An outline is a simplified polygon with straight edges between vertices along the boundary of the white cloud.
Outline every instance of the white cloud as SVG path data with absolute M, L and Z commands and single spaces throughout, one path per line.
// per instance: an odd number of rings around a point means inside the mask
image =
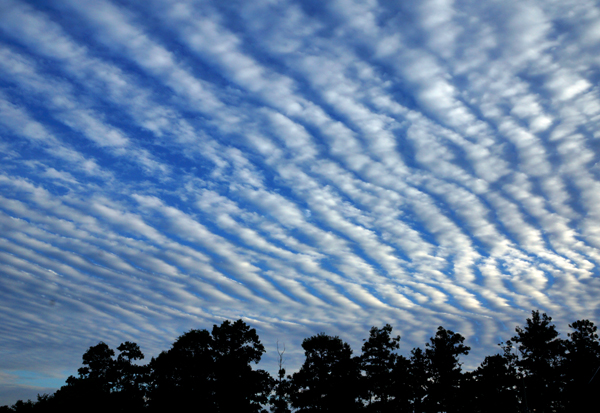
M 22 330 L 53 343 L 51 372 L 58 375 L 59 362 L 74 370 L 78 366 L 59 347 L 64 330 L 73 340 L 68 354 L 80 353 L 101 338 L 115 345 L 124 340 L 138 340 L 148 355 L 155 355 L 181 332 L 242 316 L 257 328 L 272 357 L 275 340 L 284 333 L 291 355 L 290 372 L 301 363 L 300 340 L 319 331 L 347 336 L 357 351 L 370 326 L 391 323 L 402 337 L 403 352 L 423 344 L 439 324 L 465 335 L 474 352 L 467 362 L 471 369 L 536 308 L 547 310 L 562 323 L 595 316 L 600 239 L 597 143 L 600 102 L 595 85 L 599 70 L 595 28 L 599 8 L 590 2 L 475 3 L 439 0 L 406 5 L 372 1 L 339 1 L 307 7 L 298 1 L 224 3 L 153 0 L 143 12 L 130 2 L 90 1 L 49 2 L 46 7 L 6 0 L 0 19 L 0 164 L 0 262 L 3 266 L 0 312 L 6 321 L 2 348 L 17 349 L 28 343 Z M 35 348 L 27 356 L 36 361 L 45 349 Z

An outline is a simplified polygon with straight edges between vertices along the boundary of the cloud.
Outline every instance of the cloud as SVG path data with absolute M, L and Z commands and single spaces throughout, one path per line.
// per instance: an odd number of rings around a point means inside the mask
M 143 12 L 134 2 L 90 1 L 50 2 L 45 6 L 6 0 L 0 14 L 0 229 L 2 349 L 17 355 L 17 365 L 2 357 L 4 371 L 33 371 L 42 359 L 45 373 L 59 378 L 78 367 L 77 355 L 101 339 L 114 347 L 126 340 L 138 342 L 148 356 L 157 354 L 182 332 L 241 316 L 256 328 L 268 350 L 264 367 L 275 371 L 275 343 L 285 335 L 289 372 L 301 365 L 301 339 L 321 331 L 342 336 L 358 351 L 371 326 L 391 323 L 402 337 L 402 352 L 424 344 L 439 324 L 465 335 L 473 350 L 465 365 L 472 369 L 537 308 L 550 312 L 563 332 L 570 321 L 596 317 L 600 252 L 597 131 L 599 118 L 597 29 L 598 7 L 590 2 L 509 2 L 503 5 L 435 0 L 412 5 L 372 1 L 338 1 L 310 6 L 293 0 L 224 3 L 153 0 Z M 4 390 L 16 385 L 17 374 L 3 378 Z

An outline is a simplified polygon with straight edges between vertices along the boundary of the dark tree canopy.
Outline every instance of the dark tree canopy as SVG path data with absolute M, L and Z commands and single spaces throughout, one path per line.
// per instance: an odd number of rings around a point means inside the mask
M 415 412 L 424 412 L 424 403 L 428 397 L 428 393 L 430 388 L 429 373 L 429 364 L 424 351 L 420 348 L 414 348 L 411 353 L 409 372 L 409 391 L 411 404 Z
M 560 378 L 560 365 L 563 360 L 565 352 L 564 342 L 559 339 L 559 334 L 552 322 L 552 318 L 545 313 L 541 314 L 537 311 L 532 311 L 532 317 L 527 319 L 525 327 L 516 327 L 517 335 L 507 341 L 507 349 L 514 343 L 517 345 L 518 357 L 516 363 L 522 376 L 524 397 L 527 408 L 539 412 L 549 412 L 555 410 L 561 410 L 562 403 L 555 397 L 561 393 Z
M 427 360 L 427 367 L 429 371 L 429 389 L 426 407 L 428 411 L 435 412 L 442 411 L 449 412 L 460 411 L 461 400 L 459 396 L 462 377 L 461 363 L 459 361 L 461 355 L 466 355 L 470 352 L 470 347 L 464 345 L 464 337 L 450 330 L 447 330 L 440 326 L 437 331 L 436 335 L 430 339 L 430 343 L 426 344 L 425 356 Z
M 113 365 L 113 383 L 114 403 L 117 407 L 117 411 L 130 412 L 134 412 L 143 409 L 145 402 L 145 398 L 147 391 L 147 384 L 149 371 L 147 366 L 135 364 L 135 361 L 144 359 L 144 355 L 137 344 L 128 341 L 121 344 L 117 349 L 120 353 Z
M 105 342 L 101 342 L 95 346 L 90 347 L 82 357 L 84 366 L 78 370 L 79 377 L 70 376 L 67 380 L 67 385 L 58 390 L 51 400 L 46 400 L 46 404 L 55 409 L 67 412 L 74 412 L 84 410 L 93 412 L 114 411 L 121 412 L 138 410 L 143 408 L 145 401 L 147 367 L 135 365 L 133 361 L 143 359 L 144 355 L 135 343 L 125 342 L 118 347 L 120 353 L 116 361 L 114 357 L 115 353 Z
M 594 404 L 600 391 L 600 342 L 596 326 L 588 320 L 578 320 L 568 326 L 574 331 L 568 334 L 569 339 L 565 341 L 566 352 L 563 372 L 564 376 L 563 380 L 565 387 L 563 399 L 569 411 L 584 411 L 589 406 Z
M 239 319 L 237 322 L 224 321 L 221 326 L 214 325 L 211 334 L 206 330 L 192 330 L 179 337 L 170 349 L 151 361 L 150 366 L 153 373 L 149 396 L 149 407 L 155 411 L 165 411 L 169 410 L 186 411 L 197 410 L 197 406 L 201 406 L 205 412 L 229 412 L 233 411 L 256 412 L 263 411 L 261 404 L 266 404 L 272 385 L 272 379 L 264 370 L 252 370 L 251 363 L 258 363 L 265 351 L 255 331 Z
M 541 314 L 537 311 L 532 311 L 532 317 L 526 320 L 526 324 L 524 328 L 520 327 L 516 328 L 517 335 L 512 338 L 512 341 L 517 344 L 517 348 L 521 355 L 521 359 L 518 364 L 526 374 L 533 375 L 537 374 L 542 375 L 560 362 L 564 352 L 564 343 L 558 338 L 559 334 L 552 322 L 552 318 L 545 313 Z
M 486 357 L 480 366 L 475 370 L 467 375 L 467 380 L 464 384 L 464 391 L 461 392 L 465 398 L 465 402 L 469 405 L 470 411 L 480 413 L 493 413 L 514 412 L 518 411 L 520 407 L 519 398 L 519 383 L 516 369 L 509 359 L 499 354 Z
M 270 398 L 270 405 L 271 403 L 273 413 L 290 413 L 291 411 L 289 407 L 291 400 L 290 398 L 292 390 L 291 385 L 291 377 L 285 375 L 286 371 L 283 367 L 284 362 L 285 344 L 281 351 L 279 347 L 279 343 L 277 343 L 278 361 L 278 371 L 277 378 L 275 381 L 273 393 Z
M 596 326 L 590 320 L 579 320 L 572 323 L 566 340 L 562 340 L 549 315 L 534 311 L 523 327 L 516 327 L 514 336 L 501 345 L 502 353 L 486 357 L 478 368 L 464 374 L 460 358 L 470 352 L 463 336 L 440 326 L 424 348 L 413 348 L 408 359 L 399 354 L 400 336 L 392 336 L 392 326 L 372 327 L 358 357 L 354 357 L 351 347 L 338 337 L 322 333 L 305 339 L 301 344 L 306 358 L 299 371 L 287 377 L 283 364 L 283 354 L 278 345 L 279 368 L 276 378 L 262 370 L 253 368 L 266 352 L 256 332 L 241 320 L 214 325 L 212 330 L 190 330 L 176 339 L 172 346 L 145 365 L 140 362 L 145 358 L 138 345 L 128 341 L 117 347 L 118 355 L 103 341 L 89 348 L 83 355 L 77 377 L 70 376 L 63 387 L 51 395 L 39 395 L 36 402 L 20 400 L 12 406 L 0 406 L 0 413 L 45 412 L 182 412 L 225 413 L 236 412 L 263 413 L 267 407 L 274 413 L 305 412 L 449 413 L 544 412 L 569 413 L 589 411 L 600 391 L 600 341 Z
M 212 347 L 212 338 L 207 330 L 192 330 L 180 336 L 173 344 L 172 348 L 151 360 L 150 367 L 152 374 L 149 391 L 150 407 L 156 411 L 173 408 L 184 409 L 191 403 L 197 403 L 203 405 L 209 403 L 212 393 L 211 384 L 214 379 L 214 363 Z
M 298 372 L 293 375 L 292 381 L 293 391 L 291 399 L 293 406 L 303 412 L 322 411 L 330 412 L 339 411 L 352 412 L 357 410 L 359 406 L 359 365 L 358 360 L 352 357 L 352 351 L 349 345 L 336 336 L 334 337 L 322 333 L 304 340 L 302 344 L 306 357 L 304 363 Z
M 390 411 L 396 411 L 395 406 L 396 384 L 394 378 L 394 371 L 398 357 L 396 353 L 400 346 L 400 336 L 391 337 L 392 327 L 387 323 L 383 328 L 379 329 L 375 327 L 371 328 L 369 338 L 365 342 L 362 348 L 362 353 L 360 358 L 361 368 L 364 373 L 365 388 L 367 389 L 366 396 L 366 407 L 368 411 L 375 411 L 379 412 Z

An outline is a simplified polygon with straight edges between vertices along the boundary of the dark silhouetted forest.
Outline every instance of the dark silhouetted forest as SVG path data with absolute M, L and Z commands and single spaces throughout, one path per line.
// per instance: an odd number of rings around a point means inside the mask
M 600 364 L 600 343 L 595 325 L 587 320 L 574 321 L 565 339 L 561 338 L 548 315 L 534 310 L 523 326 L 516 327 L 515 336 L 500 344 L 500 353 L 486 357 L 479 367 L 469 373 L 462 370 L 460 359 L 471 351 L 460 334 L 440 327 L 424 348 L 414 348 L 408 358 L 398 354 L 401 336 L 394 336 L 390 325 L 371 328 L 359 355 L 355 355 L 350 346 L 338 337 L 322 333 L 305 339 L 302 343 L 306 358 L 298 372 L 288 376 L 283 368 L 284 350 L 279 348 L 279 370 L 275 378 L 262 369 L 255 369 L 265 351 L 256 332 L 241 320 L 214 325 L 212 330 L 191 330 L 180 336 L 171 347 L 143 365 L 144 356 L 136 343 L 126 342 L 117 347 L 118 354 L 102 341 L 83 353 L 83 365 L 76 376 L 68 377 L 65 385 L 51 395 L 38 395 L 37 401 L 19 401 L 11 407 L 2 405 L 0 412 L 208 412 L 365 412 L 535 412 L 539 413 L 588 411 L 596 402 L 594 396 L 600 393 L 600 378 L 596 377 Z

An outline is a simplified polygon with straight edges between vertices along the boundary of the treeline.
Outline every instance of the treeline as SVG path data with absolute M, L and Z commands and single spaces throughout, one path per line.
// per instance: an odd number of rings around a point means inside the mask
M 600 393 L 600 377 L 596 377 L 600 364 L 600 343 L 595 325 L 586 319 L 572 323 L 566 339 L 561 339 L 549 315 L 534 310 L 523 327 L 517 327 L 515 336 L 500 345 L 500 354 L 489 356 L 472 372 L 462 372 L 460 358 L 470 352 L 460 334 L 440 327 L 424 348 L 414 348 L 408 358 L 398 354 L 400 336 L 392 336 L 392 326 L 373 327 L 363 345 L 361 354 L 355 357 L 350 346 L 339 338 L 322 333 L 305 339 L 302 344 L 306 359 L 298 372 L 288 376 L 283 368 L 284 351 L 279 349 L 279 371 L 275 378 L 263 370 L 252 368 L 266 351 L 255 331 L 241 320 L 214 325 L 212 331 L 192 330 L 182 335 L 165 351 L 145 365 L 138 362 L 145 357 L 136 343 L 126 342 L 117 347 L 118 355 L 103 342 L 86 350 L 78 377 L 70 376 L 65 385 L 51 395 L 39 395 L 36 402 L 28 401 L 0 407 L 0 412 L 187 412 L 284 412 L 486 412 L 585 412 L 598 403 L 592 397 Z

